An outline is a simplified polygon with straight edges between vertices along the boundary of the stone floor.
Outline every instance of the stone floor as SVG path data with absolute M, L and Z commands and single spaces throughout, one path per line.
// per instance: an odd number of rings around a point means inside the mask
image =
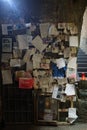
M 1 130 L 87 130 L 87 123 L 75 123 L 77 124 L 70 125 L 66 125 L 52 126 L 37 126 L 23 125 L 7 125 L 1 128 L 0 129 Z

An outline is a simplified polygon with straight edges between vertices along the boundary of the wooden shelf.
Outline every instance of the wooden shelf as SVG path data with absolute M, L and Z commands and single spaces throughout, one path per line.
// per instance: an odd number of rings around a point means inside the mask
M 70 123 L 66 122 L 62 122 L 58 121 L 57 124 L 60 125 L 70 125 Z
M 68 109 L 58 109 L 58 112 L 68 112 Z

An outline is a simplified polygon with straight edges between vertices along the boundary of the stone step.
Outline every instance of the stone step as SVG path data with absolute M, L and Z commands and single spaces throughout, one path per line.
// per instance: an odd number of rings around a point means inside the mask
M 81 71 L 82 72 L 87 72 L 87 67 L 77 67 L 77 72 Z
M 87 67 L 87 63 L 79 63 L 78 61 L 77 66 L 78 67 Z

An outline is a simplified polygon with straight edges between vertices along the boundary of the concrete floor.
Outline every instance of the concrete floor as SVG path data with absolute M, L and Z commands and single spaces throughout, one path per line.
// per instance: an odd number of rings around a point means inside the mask
M 5 127 L 1 128 L 0 129 L 1 130 L 87 130 L 87 123 L 75 123 L 77 124 L 70 125 L 66 125 L 52 126 L 37 126 L 23 125 L 6 125 Z

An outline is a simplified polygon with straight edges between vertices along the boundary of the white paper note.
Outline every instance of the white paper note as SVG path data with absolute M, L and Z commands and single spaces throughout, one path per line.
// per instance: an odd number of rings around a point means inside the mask
M 27 35 L 17 35 L 17 39 L 19 47 L 20 50 L 27 49 L 28 49 L 28 46 Z
M 58 78 L 58 84 L 61 85 L 68 83 L 67 82 L 67 78 Z
M 7 24 L 2 24 L 2 34 L 4 35 L 8 35 Z
M 8 61 L 12 58 L 12 54 L 10 53 L 2 53 L 1 60 L 1 62 L 6 62 L 4 63 L 8 62 L 10 62 Z
M 58 35 L 58 32 L 56 27 L 53 23 L 49 28 L 49 36 L 53 36 L 51 35 L 56 36 Z
M 60 59 L 56 59 L 57 67 L 60 69 L 64 67 L 65 67 L 65 62 L 64 58 L 58 58 Z
M 32 38 L 34 38 L 30 35 L 27 35 L 27 39 L 29 46 L 32 41 Z
M 66 75 L 66 77 L 68 77 L 76 79 L 77 77 L 77 69 L 69 68 L 67 68 Z
M 67 67 L 69 68 L 73 68 L 76 69 L 77 67 L 77 57 L 70 57 L 69 60 Z
M 70 118 L 77 118 L 78 116 L 76 114 L 76 108 L 69 108 L 69 109 L 68 113 L 69 111 L 68 116 Z
M 75 89 L 75 85 L 73 84 L 68 84 L 67 82 L 65 90 L 65 94 L 68 96 L 71 96 L 76 95 Z
M 76 113 L 76 108 L 69 108 L 68 111 L 68 117 L 67 121 L 72 124 L 78 117 Z
M 33 63 L 32 62 L 28 60 L 26 63 L 26 71 L 33 71 Z
M 24 63 L 25 62 L 29 61 L 30 57 L 30 50 L 28 49 L 25 54 L 23 58 Z
M 4 35 L 8 35 L 10 31 L 11 33 L 13 28 L 12 25 L 13 24 L 2 24 L 2 34 Z
M 25 63 L 20 59 L 11 59 L 10 62 L 10 67 L 20 67 Z
M 53 90 L 52 97 L 53 98 L 58 100 L 62 100 L 62 87 L 61 86 L 55 85 Z
M 68 58 L 70 55 L 70 48 L 68 47 L 64 49 L 64 58 Z
M 12 38 L 2 38 L 2 52 L 12 52 Z
M 28 28 L 31 27 L 31 23 L 27 23 L 24 25 Z
M 10 84 L 12 84 L 13 83 L 12 78 L 11 70 L 2 70 L 2 81 L 3 85 Z
M 43 55 L 39 54 L 34 54 L 32 58 L 33 62 L 33 67 L 34 69 L 39 68 L 40 68 L 41 59 L 43 58 Z
M 41 37 L 44 38 L 48 36 L 48 31 L 50 24 L 48 23 L 41 23 L 40 25 L 40 29 Z
M 34 40 L 32 40 L 32 43 L 36 48 L 37 49 L 41 52 L 47 47 L 47 44 L 43 44 L 43 42 L 41 38 L 39 37 L 41 36 L 36 36 Z
M 53 90 L 52 97 L 52 98 L 56 99 L 58 91 L 58 87 L 59 86 L 55 85 Z
M 70 36 L 69 38 L 69 42 L 71 47 L 78 47 L 78 36 Z

